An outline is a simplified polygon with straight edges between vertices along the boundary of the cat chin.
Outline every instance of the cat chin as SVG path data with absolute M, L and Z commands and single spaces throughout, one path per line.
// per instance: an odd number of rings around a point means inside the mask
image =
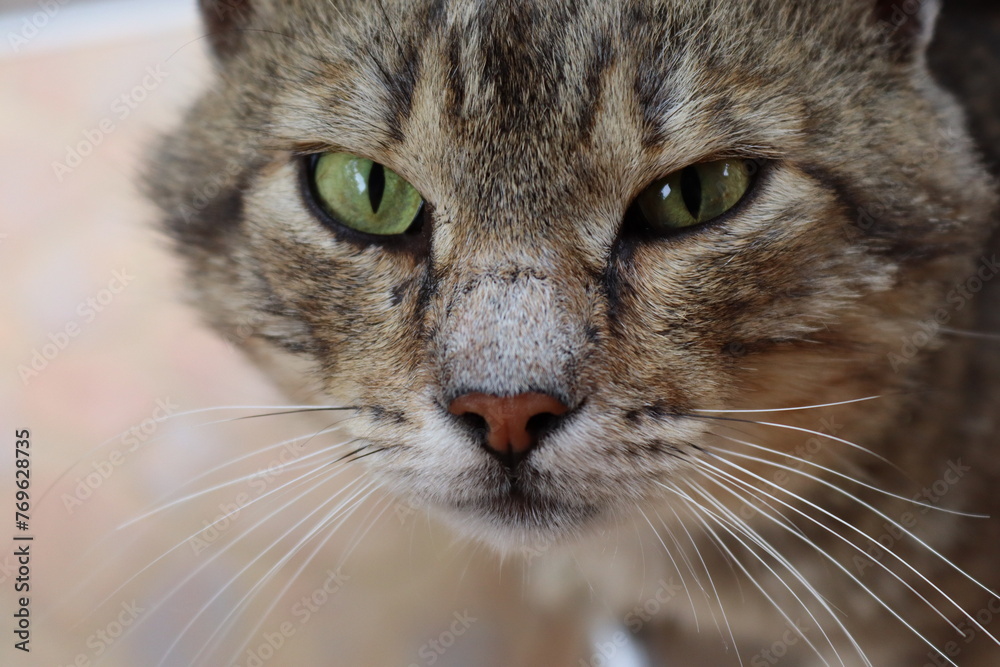
M 440 514 L 446 525 L 461 539 L 484 545 L 503 557 L 522 557 L 530 559 L 549 552 L 568 549 L 583 540 L 590 532 L 583 526 L 561 526 L 540 524 L 530 525 L 507 523 L 457 512 Z
M 610 521 L 599 507 L 588 505 L 570 505 L 551 500 L 530 504 L 523 501 L 508 499 L 484 498 L 473 507 L 467 505 L 435 508 L 436 515 L 456 533 L 463 538 L 486 545 L 504 556 L 524 556 L 530 559 L 553 550 L 569 548 L 593 535 Z

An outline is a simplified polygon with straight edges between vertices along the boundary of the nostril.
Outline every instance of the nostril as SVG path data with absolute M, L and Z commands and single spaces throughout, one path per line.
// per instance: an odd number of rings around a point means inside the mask
M 557 424 L 560 420 L 560 416 L 552 413 L 541 413 L 531 417 L 526 424 L 526 429 L 533 439 L 538 440 L 543 436 L 554 429 Z
M 536 446 L 540 437 L 553 428 L 561 416 L 570 410 L 566 405 L 551 395 L 534 392 L 505 397 L 478 393 L 460 396 L 451 402 L 448 411 L 479 433 L 485 433 L 484 443 L 488 450 L 510 466 L 514 465 Z
M 489 426 L 487 420 L 481 415 L 472 412 L 468 412 L 456 416 L 459 421 L 467 426 L 472 433 L 478 438 L 485 440 L 489 433 Z

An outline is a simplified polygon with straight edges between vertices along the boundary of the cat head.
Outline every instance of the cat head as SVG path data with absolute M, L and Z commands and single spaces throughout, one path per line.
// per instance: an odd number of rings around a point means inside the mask
M 164 143 L 149 182 L 190 272 L 195 298 L 212 323 L 291 386 L 326 404 L 355 406 L 352 429 L 367 447 L 365 461 L 385 483 L 501 544 L 570 534 L 682 491 L 729 431 L 706 410 L 771 409 L 845 401 L 898 391 L 932 347 L 903 355 L 900 347 L 944 306 L 949 289 L 970 270 L 992 214 L 993 192 L 971 151 L 956 108 L 929 78 L 923 61 L 937 3 L 849 0 L 827 3 L 592 0 L 588 2 L 435 0 L 379 3 L 254 0 L 202 0 L 218 75 L 180 128 Z M 885 402 L 871 401 L 832 408 L 852 437 L 869 437 L 887 426 Z M 774 429 L 750 435 L 778 452 L 792 450 L 803 434 Z

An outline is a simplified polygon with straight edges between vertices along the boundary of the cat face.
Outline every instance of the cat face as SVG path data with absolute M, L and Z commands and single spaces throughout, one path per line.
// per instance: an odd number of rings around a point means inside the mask
M 189 264 L 197 300 L 215 326 L 297 387 L 310 386 L 318 402 L 356 407 L 351 423 L 369 466 L 384 482 L 499 544 L 569 535 L 674 494 L 701 468 L 725 425 L 705 411 L 790 408 L 884 395 L 906 384 L 914 359 L 899 356 L 900 345 L 937 309 L 955 280 L 969 270 L 993 202 L 953 110 L 927 76 L 922 61 L 926 8 L 897 26 L 879 13 L 884 3 L 689 2 L 452 2 L 325 3 L 207 3 L 221 75 L 164 148 L 152 189 Z M 422 202 L 414 224 L 388 236 L 363 232 L 333 218 L 317 185 L 317 156 L 344 154 L 411 184 Z M 745 172 L 745 186 L 711 219 L 664 230 L 636 212 L 639 199 L 691 166 L 722 163 Z M 891 422 L 891 406 L 864 401 L 830 409 L 850 439 L 873 438 Z M 757 433 L 746 423 L 742 435 L 787 452 L 803 439 L 800 432 Z M 712 189 L 703 179 L 690 202 Z

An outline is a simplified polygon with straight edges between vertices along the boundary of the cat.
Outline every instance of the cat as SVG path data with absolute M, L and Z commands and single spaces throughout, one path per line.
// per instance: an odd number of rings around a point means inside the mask
M 997 341 L 996 185 L 985 164 L 996 157 L 994 78 L 977 79 L 969 60 L 997 61 L 995 41 L 967 52 L 967 34 L 995 35 L 996 19 L 976 4 L 946 3 L 932 77 L 927 60 L 940 7 L 936 1 L 477 0 L 201 0 L 218 76 L 151 161 L 149 190 L 188 269 L 192 298 L 210 322 L 305 403 L 346 411 L 359 447 L 349 456 L 383 487 L 511 558 L 545 562 L 625 523 L 643 528 L 642 558 L 663 563 L 684 586 L 640 621 L 615 595 L 633 596 L 650 583 L 605 561 L 586 576 L 624 630 L 551 664 L 611 664 L 610 647 L 634 641 L 651 665 L 1000 665 L 996 560 L 1000 555 L 997 493 Z M 938 81 L 951 85 L 973 113 L 974 144 L 960 106 Z M 758 653 L 712 650 L 750 637 L 762 647 Z M 713 619 L 722 639 L 694 632 L 698 619 Z M 586 619 L 590 611 L 566 607 L 566 617 Z

